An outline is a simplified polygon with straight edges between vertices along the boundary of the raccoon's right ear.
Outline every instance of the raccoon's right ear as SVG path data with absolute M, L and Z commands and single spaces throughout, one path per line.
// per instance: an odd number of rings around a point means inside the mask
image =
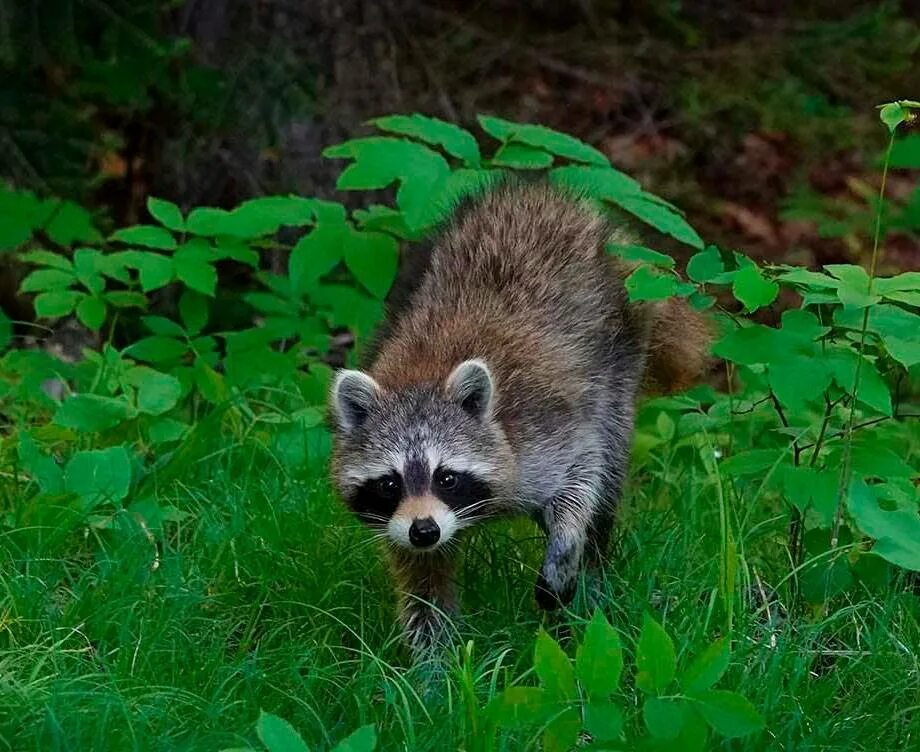
M 490 416 L 493 403 L 494 391 L 494 383 L 490 370 L 484 361 L 477 359 L 471 359 L 463 362 L 455 368 L 448 378 L 445 385 L 447 396 L 462 407 L 466 412 L 478 419 L 484 419 Z
M 347 433 L 359 428 L 364 422 L 380 395 L 380 387 L 374 379 L 361 371 L 353 370 L 341 370 L 337 374 L 331 390 L 331 406 L 339 428 Z

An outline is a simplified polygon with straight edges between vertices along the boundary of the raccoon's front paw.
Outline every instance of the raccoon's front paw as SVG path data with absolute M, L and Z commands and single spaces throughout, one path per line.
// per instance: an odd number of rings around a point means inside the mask
M 561 582 L 552 582 L 546 578 L 545 574 L 541 570 L 536 582 L 534 592 L 536 601 L 541 608 L 548 611 L 555 610 L 572 602 L 576 589 L 576 582 L 574 578 Z

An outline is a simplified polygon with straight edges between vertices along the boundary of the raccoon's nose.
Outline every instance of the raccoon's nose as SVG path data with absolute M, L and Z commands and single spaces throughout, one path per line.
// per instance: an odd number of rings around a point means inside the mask
M 440 528 L 433 518 L 427 517 L 428 518 L 415 519 L 412 523 L 409 530 L 409 537 L 410 541 L 414 546 L 422 548 L 434 545 L 440 539 Z

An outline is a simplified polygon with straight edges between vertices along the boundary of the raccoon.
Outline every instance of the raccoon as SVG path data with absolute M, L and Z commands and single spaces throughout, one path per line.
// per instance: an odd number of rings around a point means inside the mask
M 444 639 L 447 617 L 458 612 L 453 577 L 454 544 L 463 530 L 485 520 L 519 513 L 533 518 L 547 536 L 545 557 L 535 587 L 536 601 L 549 610 L 571 601 L 581 568 L 602 562 L 627 465 L 636 397 L 643 385 L 661 391 L 690 384 L 704 368 L 708 333 L 705 322 L 681 302 L 642 307 L 628 302 L 623 283 L 626 270 L 603 250 L 616 233 L 599 207 L 543 183 L 499 185 L 459 209 L 408 280 L 410 288 L 402 304 L 391 307 L 369 369 L 338 371 L 330 397 L 335 433 L 332 473 L 338 492 L 357 517 L 387 538 L 401 604 L 401 618 L 410 646 L 422 650 Z

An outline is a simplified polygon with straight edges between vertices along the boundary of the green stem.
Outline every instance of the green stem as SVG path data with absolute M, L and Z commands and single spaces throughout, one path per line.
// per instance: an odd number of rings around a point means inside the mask
M 842 520 L 844 500 L 851 476 L 851 449 L 858 390 L 871 306 L 865 306 L 859 344 L 859 357 L 856 364 L 852 394 L 852 403 L 846 426 L 842 466 L 837 496 L 837 505 L 831 539 L 831 548 L 837 548 L 840 528 Z M 867 294 L 871 295 L 878 262 L 880 245 L 882 216 L 889 164 L 895 136 L 892 130 L 886 150 L 880 187 L 869 273 Z

